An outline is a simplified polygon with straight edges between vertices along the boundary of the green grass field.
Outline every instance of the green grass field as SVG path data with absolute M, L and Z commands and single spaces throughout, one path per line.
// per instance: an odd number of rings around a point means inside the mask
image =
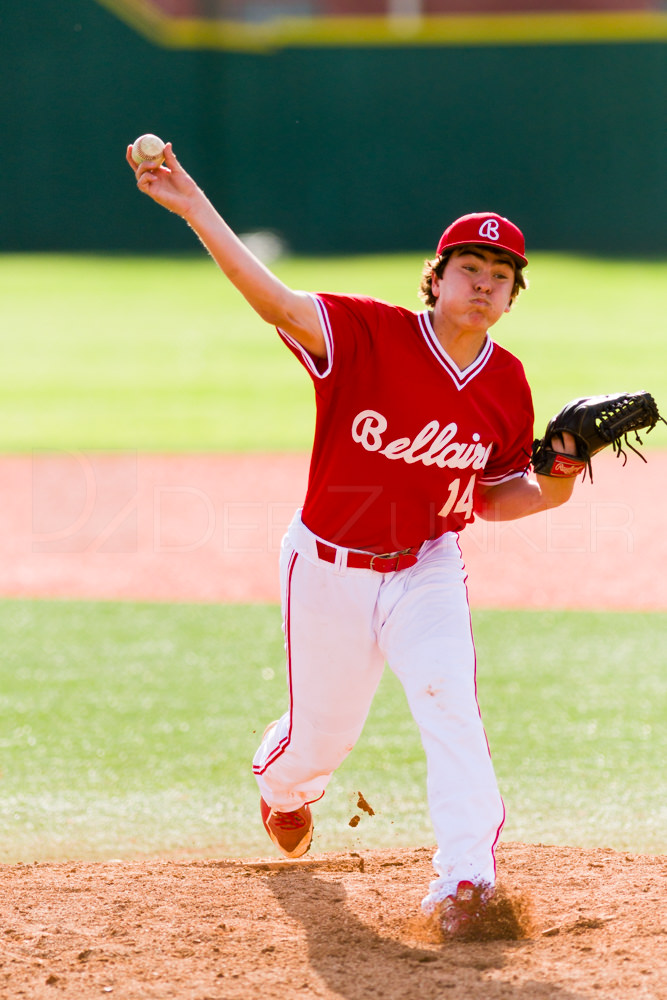
M 180 856 L 271 855 L 260 823 L 250 762 L 264 725 L 286 708 L 282 642 L 277 607 L 0 601 L 3 647 L 2 733 L 1 862 L 172 854 Z M 667 676 L 664 646 L 667 614 L 625 615 L 478 611 L 475 615 L 480 701 L 508 814 L 504 838 L 664 853 L 667 827 Z M 425 800 L 425 771 L 419 738 L 398 683 L 387 670 L 360 743 L 334 777 L 324 800 L 317 806 L 317 850 L 337 850 L 433 843 Z M 362 791 L 378 815 L 350 828 L 358 791 Z
M 227 855 L 270 852 L 257 815 L 257 793 L 248 765 L 264 724 L 286 707 L 278 608 L 113 604 L 8 600 L 0 603 L 3 638 L 0 743 L 0 861 L 109 857 L 159 853 Z M 226 284 L 203 252 L 187 258 L 4 256 L 0 273 L 0 453 L 75 449 L 182 451 L 306 450 L 313 427 L 312 387 L 293 357 Z M 664 643 L 667 615 L 544 614 L 477 611 L 475 617 L 482 707 L 508 812 L 505 838 L 667 852 L 667 676 Z M 569 398 L 594 393 L 647 387 L 667 410 L 667 348 L 661 324 L 667 263 L 601 261 L 535 253 L 529 273 L 532 287 L 493 335 L 522 358 L 534 389 L 538 427 Z M 398 685 L 387 672 L 361 742 L 335 777 L 318 811 L 318 850 L 432 842 L 424 794 L 424 765 L 417 735 Z M 419 309 L 415 293 L 422 257 L 407 256 L 279 261 L 274 269 L 294 287 L 368 293 Z M 360 789 L 378 812 L 353 831 L 348 825 Z M 659 426 L 646 444 L 666 447 L 667 428 Z
M 186 258 L 3 256 L 0 278 L 0 453 L 38 449 L 117 449 L 165 451 L 307 450 L 311 442 L 314 410 L 310 380 L 270 328 L 257 319 L 202 250 Z M 514 312 L 494 327 L 494 337 L 522 358 L 533 387 L 538 428 L 567 401 L 575 396 L 647 388 L 667 411 L 667 343 L 664 336 L 663 290 L 667 281 L 667 262 L 623 262 L 534 254 L 528 270 L 532 288 L 521 296 Z M 418 254 L 377 257 L 281 260 L 273 267 L 292 287 L 370 294 L 419 309 L 416 290 L 423 260 Z M 667 446 L 667 428 L 659 426 L 647 440 L 649 445 Z

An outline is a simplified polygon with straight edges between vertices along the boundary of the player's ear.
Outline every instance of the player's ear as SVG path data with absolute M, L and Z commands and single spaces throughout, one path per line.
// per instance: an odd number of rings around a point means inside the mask
M 435 270 L 433 269 L 431 279 L 431 290 L 433 297 L 437 299 L 440 293 L 440 283 L 442 279 L 438 276 Z

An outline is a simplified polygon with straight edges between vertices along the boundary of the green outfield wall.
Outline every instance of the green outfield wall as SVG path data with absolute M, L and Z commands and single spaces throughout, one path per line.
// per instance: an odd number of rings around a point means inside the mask
M 474 35 L 456 44 L 289 44 L 257 51 L 170 42 L 146 34 L 110 6 L 90 0 L 35 0 L 1 7 L 3 164 L 0 188 L 0 250 L 126 251 L 187 250 L 197 245 L 183 223 L 139 196 L 124 160 L 124 148 L 139 132 L 152 131 L 173 140 L 177 153 L 237 230 L 274 229 L 298 252 L 359 252 L 431 248 L 450 218 L 467 211 L 491 209 L 513 217 L 525 230 L 530 247 L 600 253 L 663 254 L 666 248 L 667 214 L 665 195 L 667 59 L 665 39 L 548 40 L 473 44 Z

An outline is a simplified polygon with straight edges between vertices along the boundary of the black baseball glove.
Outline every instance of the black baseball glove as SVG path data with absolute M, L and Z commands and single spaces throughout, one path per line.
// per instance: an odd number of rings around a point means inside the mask
M 628 440 L 628 434 L 634 433 L 637 443 L 642 444 L 638 431 L 643 430 L 651 431 L 658 421 L 667 422 L 660 414 L 652 396 L 647 391 L 588 397 L 571 401 L 549 421 L 543 438 L 533 441 L 532 463 L 535 473 L 559 478 L 574 477 L 587 468 L 592 482 L 591 457 L 608 445 L 627 462 L 627 455 L 623 445 L 640 455 L 642 460 L 646 461 L 639 451 Z M 560 454 L 552 449 L 552 438 L 567 432 L 574 437 L 577 449 L 577 456 Z

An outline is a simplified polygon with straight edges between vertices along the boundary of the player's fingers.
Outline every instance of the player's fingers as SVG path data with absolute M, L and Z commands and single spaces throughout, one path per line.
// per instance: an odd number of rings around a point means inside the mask
M 144 161 L 136 167 L 136 174 L 138 179 L 148 175 L 155 175 L 161 172 L 161 166 L 150 161 Z
M 126 159 L 132 170 L 136 173 L 137 169 L 137 165 L 132 157 L 132 144 L 128 144 L 126 154 Z
M 576 442 L 573 436 L 569 432 L 565 431 L 560 435 L 554 435 L 551 440 L 551 446 L 553 450 L 560 454 L 575 455 L 577 454 Z
M 577 448 L 575 439 L 573 435 L 566 431 L 565 430 L 562 434 L 563 447 L 566 454 L 573 455 L 577 455 Z
M 154 172 L 148 171 L 137 177 L 137 186 L 139 190 L 145 194 L 153 195 L 153 190 L 157 190 L 160 188 L 154 188 L 155 183 L 158 179 Z
M 173 151 L 172 142 L 166 142 L 163 152 L 165 163 L 169 169 L 175 172 L 185 172 L 179 162 Z
M 137 184 L 140 186 L 150 186 L 160 179 L 158 169 L 150 169 L 141 171 L 138 168 L 137 173 Z

